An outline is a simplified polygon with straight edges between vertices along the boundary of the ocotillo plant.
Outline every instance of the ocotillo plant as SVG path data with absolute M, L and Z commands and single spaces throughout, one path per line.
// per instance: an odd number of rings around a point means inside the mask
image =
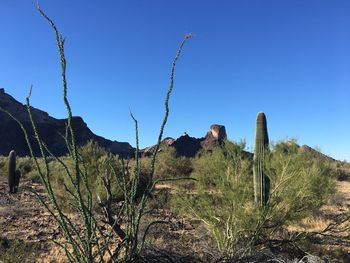
M 254 186 L 254 197 L 256 203 L 262 206 L 266 205 L 268 201 L 270 188 L 270 181 L 269 177 L 265 173 L 264 169 L 265 163 L 265 155 L 269 150 L 269 141 L 267 129 L 267 123 L 265 114 L 263 112 L 259 112 L 257 116 L 256 125 L 255 139 L 254 152 L 254 164 L 253 168 Z
M 113 169 L 113 174 L 123 192 L 125 203 L 112 214 L 108 201 L 106 208 L 107 223 L 111 224 L 112 230 L 120 239 L 118 246 L 114 247 L 113 237 L 110 232 L 106 233 L 101 228 L 101 222 L 94 208 L 92 189 L 88 181 L 89 173 L 84 159 L 79 152 L 75 141 L 76 135 L 72 125 L 72 111 L 67 95 L 68 86 L 66 78 L 66 61 L 64 49 L 65 40 L 51 19 L 40 8 L 36 3 L 36 8 L 52 28 L 55 34 L 60 59 L 63 94 L 63 98 L 68 114 L 65 139 L 69 154 L 68 158 L 74 163 L 71 170 L 62 159 L 54 155 L 42 140 L 31 111 L 30 100 L 32 87 L 26 100 L 26 104 L 29 117 L 34 134 L 35 142 L 39 147 L 44 166 L 39 165 L 38 159 L 33 153 L 33 148 L 28 133 L 22 123 L 11 113 L 0 106 L 0 111 L 5 113 L 19 125 L 24 135 L 31 156 L 34 162 L 36 170 L 47 193 L 48 201 L 44 200 L 37 192 L 33 192 L 60 227 L 65 238 L 65 242 L 61 243 L 56 242 L 64 251 L 69 262 L 80 263 L 104 262 L 107 256 L 109 262 L 135 262 L 140 259 L 147 235 L 152 226 L 165 221 L 154 221 L 148 224 L 144 231 L 140 226 L 143 218 L 150 211 L 146 211 L 149 194 L 154 190 L 157 183 L 166 179 L 151 180 L 146 183 L 145 191 L 138 192 L 138 185 L 143 182 L 140 177 L 141 171 L 139 160 L 138 131 L 137 120 L 132 116 L 135 123 L 136 135 L 136 169 L 130 184 L 124 176 L 126 172 L 122 164 L 122 177 Z M 55 191 L 52 185 L 52 172 L 48 160 L 49 155 L 61 165 L 69 182 L 64 182 L 63 186 L 68 196 L 73 199 L 72 208 L 79 216 L 79 224 L 66 215 L 57 199 Z M 170 77 L 170 83 L 165 102 L 165 114 L 158 139 L 157 150 L 161 141 L 164 128 L 166 124 L 169 112 L 168 101 L 173 88 L 175 67 L 185 43 L 192 35 L 186 35 L 179 48 L 173 61 Z M 109 201 L 112 199 L 107 175 L 104 182 Z M 152 162 L 152 175 L 154 172 L 154 167 L 157 151 L 154 152 Z M 172 178 L 168 180 L 179 180 L 185 178 Z
M 14 150 L 13 150 L 9 153 L 8 168 L 8 179 L 9 189 L 9 193 L 14 193 L 16 192 L 15 188 L 16 178 L 16 154 Z

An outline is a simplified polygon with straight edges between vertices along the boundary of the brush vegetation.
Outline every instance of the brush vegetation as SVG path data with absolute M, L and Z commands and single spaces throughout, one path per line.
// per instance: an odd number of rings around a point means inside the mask
M 296 145 L 291 145 L 288 150 L 282 149 L 283 142 L 274 145 L 271 153 L 265 156 L 265 171 L 271 181 L 271 192 L 269 200 L 264 207 L 255 205 L 253 181 L 253 172 L 254 160 L 244 157 L 244 145 L 226 141 L 224 147 L 215 149 L 212 153 L 206 153 L 194 159 L 192 176 L 197 179 L 194 189 L 190 191 L 183 191 L 172 199 L 172 208 L 179 213 L 197 218 L 203 222 L 212 234 L 220 251 L 229 258 L 248 254 L 255 246 L 264 244 L 269 240 L 273 239 L 283 241 L 287 226 L 311 215 L 321 207 L 334 191 L 334 173 L 330 165 L 322 160 L 315 159 L 309 154 L 299 152 Z
M 180 184 L 170 181 L 167 185 L 174 191 L 155 191 L 147 205 L 147 209 L 168 209 L 179 216 L 198 220 L 211 234 L 213 242 L 222 256 L 228 259 L 238 259 L 249 255 L 254 251 L 272 241 L 276 244 L 286 242 L 287 238 L 291 242 L 296 242 L 301 239 L 297 234 L 289 231 L 288 226 L 298 224 L 304 219 L 316 214 L 322 205 L 326 203 L 334 192 L 335 181 L 337 174 L 336 170 L 331 163 L 323 159 L 314 158 L 312 154 L 300 151 L 295 142 L 279 142 L 271 146 L 271 150 L 265 157 L 265 172 L 271 180 L 271 191 L 269 199 L 265 206 L 256 205 L 254 198 L 253 172 L 254 159 L 246 155 L 244 142 L 237 143 L 226 140 L 222 147 L 215 148 L 212 152 L 201 152 L 196 158 L 176 157 L 174 149 L 170 148 L 161 152 L 157 159 L 154 173 L 157 179 L 172 179 L 186 176 L 197 180 L 185 181 Z M 84 146 L 79 148 L 80 155 L 84 158 L 85 168 L 89 172 L 88 187 L 93 189 L 93 210 L 100 214 L 99 199 L 106 203 L 107 198 L 103 180 L 106 173 L 112 169 L 121 176 L 123 169 L 119 159 L 111 154 L 96 143 L 91 141 Z M 74 211 L 74 200 L 63 186 L 74 187 L 69 184 L 69 179 L 57 160 L 51 159 L 48 162 L 52 175 L 52 187 L 58 202 L 64 211 L 70 212 Z M 38 182 L 39 178 L 32 161 L 29 157 L 20 157 L 17 162 L 25 178 Z M 117 181 L 111 178 L 111 193 L 114 200 L 122 200 L 123 192 Z M 140 175 L 149 174 L 151 162 L 150 157 L 142 157 L 140 161 Z M 67 156 L 62 158 L 69 169 L 74 170 L 74 162 Z M 131 171 L 135 169 L 135 159 L 130 159 L 127 167 Z M 6 170 L 6 157 L 0 157 L 0 167 Z M 40 166 L 44 166 L 44 159 L 39 159 Z

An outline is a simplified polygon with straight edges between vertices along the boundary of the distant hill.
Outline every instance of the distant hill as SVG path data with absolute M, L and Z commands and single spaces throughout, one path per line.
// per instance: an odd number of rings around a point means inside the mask
M 292 149 L 296 149 L 298 152 L 303 153 L 309 153 L 313 158 L 322 159 L 332 163 L 336 163 L 340 161 L 336 160 L 333 158 L 324 154 L 317 150 L 307 145 L 303 145 L 301 146 L 297 144 L 294 140 L 290 140 L 290 141 L 283 142 L 278 144 L 278 146 L 282 151 L 287 152 L 291 150 Z
M 64 139 L 61 135 L 65 135 L 65 130 L 67 119 L 57 119 L 52 117 L 47 113 L 41 110 L 32 107 L 33 116 L 40 134 L 43 140 L 51 151 L 58 156 L 66 155 L 67 149 Z M 22 131 L 17 123 L 8 116 L 7 114 L 0 112 L 0 155 L 7 155 L 13 148 L 19 156 L 29 155 L 29 150 Z M 109 150 L 114 154 L 124 155 L 124 156 L 133 154 L 134 150 L 132 146 L 126 142 L 111 141 L 95 134 L 89 129 L 87 125 L 81 117 L 76 116 L 72 118 L 72 125 L 75 131 L 77 145 L 81 146 L 85 144 L 90 140 L 94 140 L 101 146 Z M 7 110 L 22 122 L 28 133 L 33 146 L 34 152 L 35 155 L 39 156 L 40 152 L 36 142 L 35 143 L 33 130 L 29 118 L 26 106 L 14 99 L 13 97 L 6 93 L 4 89 L 0 89 L 0 106 Z

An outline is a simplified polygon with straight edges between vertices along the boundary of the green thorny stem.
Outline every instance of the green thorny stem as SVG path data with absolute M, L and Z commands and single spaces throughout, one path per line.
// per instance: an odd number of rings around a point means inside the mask
M 165 115 L 161 127 L 156 148 L 152 156 L 151 172 L 148 184 L 145 188 L 144 192 L 141 195 L 141 197 L 137 197 L 137 192 L 140 186 L 140 174 L 141 172 L 139 158 L 139 137 L 138 122 L 130 110 L 130 114 L 135 126 L 136 138 L 136 145 L 135 158 L 136 166 L 134 170 L 134 175 L 128 190 L 126 185 L 126 181 L 121 182 L 116 178 L 119 183 L 123 189 L 125 201 L 124 205 L 126 212 L 127 219 L 126 230 L 126 235 L 121 244 L 125 249 L 125 261 L 127 262 L 135 260 L 142 250 L 144 245 L 146 236 L 150 228 L 156 224 L 165 223 L 164 221 L 155 221 L 150 223 L 146 228 L 146 230 L 140 241 L 138 235 L 141 229 L 139 229 L 142 217 L 146 214 L 144 211 L 149 197 L 149 193 L 153 191 L 156 184 L 161 181 L 190 179 L 188 178 L 176 178 L 151 181 L 154 173 L 156 156 L 159 149 L 164 130 L 169 113 L 169 100 L 174 84 L 174 74 L 177 60 L 179 59 L 183 47 L 188 39 L 192 36 L 189 34 L 184 37 L 177 52 L 172 64 L 170 79 L 170 84 L 165 101 Z M 124 162 L 123 165 L 123 174 L 125 173 Z M 113 175 L 116 177 L 115 170 Z
M 137 235 L 139 232 L 139 225 L 137 224 L 139 212 L 138 205 L 136 198 L 137 191 L 138 191 L 140 175 L 139 152 L 139 141 L 138 122 L 130 110 L 130 115 L 133 121 L 134 121 L 135 129 L 136 146 L 135 157 L 136 165 L 134 171 L 134 176 L 132 179 L 131 184 L 130 195 L 125 198 L 127 214 L 128 221 L 130 222 L 126 227 L 126 235 L 127 237 L 125 251 L 126 258 L 127 261 L 131 261 L 138 253 L 137 249 L 138 247 L 138 240 Z
M 27 108 L 32 127 L 34 132 L 35 138 L 38 144 L 40 149 L 41 155 L 45 162 L 45 173 L 40 166 L 37 158 L 34 154 L 32 146 L 27 131 L 23 125 L 13 114 L 6 110 L 1 107 L 0 106 L 0 110 L 5 113 L 11 118 L 19 125 L 21 129 L 24 134 L 27 145 L 29 149 L 30 154 L 33 159 L 38 173 L 45 188 L 48 195 L 50 201 L 53 207 L 53 209 L 44 201 L 40 195 L 31 189 L 28 190 L 32 191 L 37 197 L 42 204 L 48 211 L 55 220 L 60 226 L 64 233 L 67 239 L 68 244 L 72 246 L 73 251 L 69 251 L 67 248 L 67 245 L 57 244 L 64 249 L 68 258 L 70 262 L 89 262 L 83 259 L 88 259 L 86 247 L 83 241 L 79 235 L 79 232 L 72 222 L 62 211 L 58 203 L 55 195 L 52 188 L 50 177 L 50 172 L 45 151 L 48 151 L 47 147 L 41 139 L 33 119 L 29 102 L 29 98 L 31 94 L 31 87 L 30 92 L 27 98 Z M 71 260 L 72 258 L 78 259 L 80 260 Z M 56 159 L 58 158 L 54 156 Z
M 71 151 L 72 158 L 74 159 L 75 168 L 76 176 L 76 187 L 80 193 L 80 181 L 81 177 L 79 163 L 79 158 L 75 139 L 75 135 L 74 130 L 72 126 L 72 112 L 71 107 L 69 101 L 67 97 L 67 90 L 66 67 L 67 64 L 65 56 L 64 49 L 65 40 L 62 35 L 58 30 L 54 23 L 42 10 L 37 3 L 36 7 L 40 14 L 47 20 L 54 31 L 56 39 L 56 43 L 59 51 L 61 68 L 61 73 L 63 92 L 63 97 L 64 103 L 66 107 L 68 116 L 67 122 L 67 126 L 69 133 L 66 133 L 67 138 L 70 134 L 70 144 L 66 146 L 68 146 Z M 68 137 L 67 140 L 69 143 Z
M 62 35 L 58 30 L 54 23 L 42 10 L 37 3 L 36 7 L 40 14 L 47 20 L 54 31 L 56 39 L 56 43 L 59 51 L 61 68 L 61 73 L 63 92 L 63 97 L 64 103 L 66 107 L 68 116 L 67 123 L 67 127 L 69 131 L 71 139 L 69 147 L 72 151 L 71 153 L 73 158 L 75 162 L 76 178 L 76 183 L 79 190 L 80 184 L 80 173 L 78 156 L 76 143 L 75 138 L 75 134 L 72 125 L 72 112 L 70 104 L 67 97 L 67 90 L 66 67 L 67 64 L 65 56 L 64 49 L 65 40 Z M 68 136 L 68 133 L 65 134 Z
M 92 262 L 96 255 L 93 255 L 93 243 L 96 236 L 96 231 L 100 232 L 96 224 L 96 221 L 92 213 L 92 194 L 88 186 L 86 170 L 82 171 L 79 165 L 81 161 L 77 149 L 75 140 L 75 136 L 72 125 L 72 111 L 67 96 L 66 61 L 64 51 L 64 39 L 53 22 L 41 9 L 38 4 L 36 7 L 40 14 L 49 22 L 55 33 L 58 48 L 60 57 L 62 82 L 63 84 L 63 97 L 68 113 L 68 119 L 66 137 L 67 146 L 75 165 L 75 181 L 73 178 L 66 165 L 50 152 L 47 148 L 45 144 L 41 139 L 32 116 L 30 104 L 29 100 L 31 95 L 32 88 L 31 86 L 29 94 L 26 99 L 27 103 L 27 108 L 29 116 L 36 140 L 39 146 L 40 151 L 45 163 L 45 176 L 42 171 L 34 154 L 26 131 L 23 125 L 10 113 L 3 109 L 0 109 L 7 114 L 19 124 L 25 136 L 31 155 L 35 162 L 39 174 L 53 206 L 53 211 L 41 198 L 40 200 L 59 224 L 64 232 L 69 245 L 71 245 L 73 250 L 73 254 L 68 250 L 66 245 L 61 245 L 65 250 L 67 257 L 70 261 L 87 262 Z M 47 152 L 57 159 L 63 166 L 71 182 L 74 187 L 74 191 L 69 191 L 67 185 L 63 185 L 70 195 L 74 198 L 78 205 L 78 209 L 84 221 L 85 230 L 84 232 L 85 236 L 84 241 L 80 236 L 78 229 L 63 213 L 57 202 L 56 198 L 51 185 L 50 172 L 46 155 Z M 81 178 L 82 178 L 87 196 L 87 201 L 84 200 L 82 191 L 80 185 Z M 70 142 L 68 138 L 68 130 L 70 137 Z M 59 214 L 55 215 L 55 210 Z M 85 168 L 84 162 L 82 167 Z
M 63 229 L 65 232 L 69 237 L 69 239 L 73 239 L 73 238 L 68 229 L 65 221 L 64 216 L 58 204 L 54 193 L 52 188 L 50 176 L 50 171 L 48 163 L 46 154 L 45 153 L 44 144 L 41 138 L 34 121 L 33 118 L 30 105 L 30 99 L 32 92 L 32 86 L 30 86 L 30 89 L 29 94 L 26 98 L 26 101 L 27 109 L 31 124 L 34 132 L 35 138 L 39 146 L 42 158 L 44 159 L 46 173 L 45 176 L 41 176 L 43 182 L 46 190 L 47 190 L 50 200 L 53 205 L 54 211 L 55 209 L 58 213 L 60 217 L 59 219 L 61 224 L 63 225 Z M 42 175 L 42 173 L 39 166 L 37 160 L 36 162 L 38 171 L 40 175 Z
M 170 96 L 172 92 L 174 83 L 174 76 L 176 64 L 181 54 L 184 45 L 185 45 L 186 41 L 192 37 L 192 34 L 187 34 L 182 41 L 174 59 L 172 63 L 172 66 L 170 76 L 170 85 L 166 96 L 165 103 L 165 115 L 161 126 L 159 135 L 155 150 L 154 151 L 152 156 L 151 169 L 151 176 L 152 178 L 154 173 L 155 167 L 156 155 L 157 155 L 161 142 L 165 126 L 166 125 L 169 113 L 169 102 Z
M 132 185 L 132 193 L 131 197 L 133 200 L 136 196 L 137 187 L 139 183 L 140 172 L 139 155 L 139 138 L 138 123 L 137 119 L 136 119 L 131 111 L 130 112 L 131 117 L 134 122 L 135 128 L 136 147 L 135 154 L 135 158 L 136 164 L 134 174 L 135 175 L 134 182 Z

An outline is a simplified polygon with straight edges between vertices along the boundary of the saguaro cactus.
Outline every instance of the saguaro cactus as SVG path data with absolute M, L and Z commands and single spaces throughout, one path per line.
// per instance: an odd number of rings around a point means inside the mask
M 21 172 L 20 170 L 16 170 L 15 175 L 15 194 L 17 191 L 19 186 L 19 182 L 21 177 Z
M 266 205 L 268 201 L 270 189 L 270 181 L 269 177 L 265 173 L 264 169 L 265 163 L 265 155 L 269 150 L 269 140 L 268 136 L 267 127 L 266 117 L 263 112 L 259 112 L 257 116 L 255 137 L 254 154 L 253 176 L 254 178 L 254 197 L 256 203 L 262 206 Z
M 8 168 L 8 179 L 9 189 L 9 193 L 15 193 L 16 191 L 15 187 L 16 183 L 16 154 L 14 150 L 13 150 L 9 153 Z

